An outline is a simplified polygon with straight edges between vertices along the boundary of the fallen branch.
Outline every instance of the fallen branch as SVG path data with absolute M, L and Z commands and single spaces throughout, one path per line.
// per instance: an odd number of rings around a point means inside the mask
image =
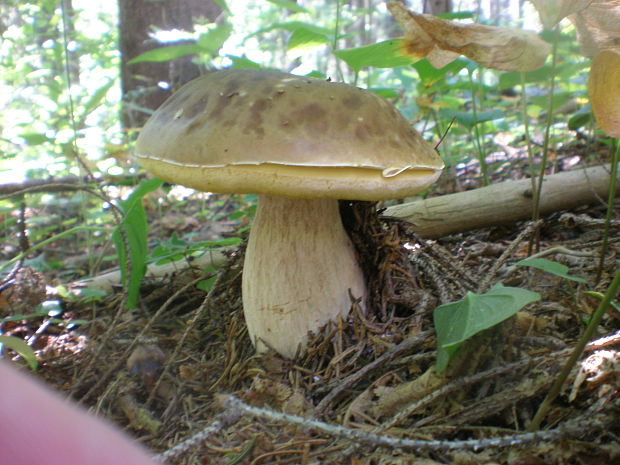
M 524 179 L 516 181 L 508 181 L 477 189 L 389 207 L 385 210 L 384 215 L 402 218 L 415 224 L 415 230 L 421 237 L 438 238 L 449 234 L 497 225 L 508 224 L 531 217 L 534 197 L 531 188 L 531 180 Z M 591 204 L 606 198 L 610 179 L 610 165 L 603 165 L 550 175 L 546 176 L 541 194 L 540 212 L 544 215 L 555 211 L 568 210 L 583 205 Z M 620 186 L 615 193 L 620 193 Z
M 287 425 L 293 425 L 323 433 L 333 437 L 337 437 L 350 440 L 359 445 L 364 445 L 372 447 L 382 447 L 421 451 L 478 450 L 489 448 L 504 448 L 533 442 L 548 441 L 554 441 L 567 436 L 578 436 L 593 429 L 584 429 L 584 423 L 593 428 L 590 423 L 594 417 L 591 413 L 566 422 L 557 428 L 538 432 L 508 434 L 503 436 L 477 439 L 459 440 L 434 440 L 399 438 L 349 428 L 336 424 L 332 424 L 268 409 L 251 406 L 231 395 L 219 395 L 218 400 L 229 414 L 229 418 L 238 419 L 245 415 L 269 422 L 281 422 Z
M 105 175 L 107 176 L 97 176 L 93 178 L 86 176 L 83 177 L 69 176 L 57 178 L 39 179 L 30 179 L 17 183 L 10 183 L 0 184 L 0 196 L 20 195 L 24 193 L 49 192 L 62 192 L 80 190 L 84 188 L 84 186 L 92 184 L 117 185 L 132 183 L 136 183 L 145 176 L 143 175 L 135 175 L 113 176 Z
M 174 273 L 178 273 L 190 267 L 202 269 L 209 267 L 218 268 L 224 264 L 228 258 L 225 252 L 229 252 L 234 249 L 226 246 L 222 248 L 211 250 L 199 257 L 190 259 L 186 259 L 161 265 L 152 264 L 148 266 L 145 276 L 146 279 L 157 279 L 172 275 Z M 71 288 L 76 289 L 85 288 L 104 291 L 110 294 L 116 288 L 121 285 L 121 273 L 119 269 L 114 270 L 89 278 L 72 283 Z

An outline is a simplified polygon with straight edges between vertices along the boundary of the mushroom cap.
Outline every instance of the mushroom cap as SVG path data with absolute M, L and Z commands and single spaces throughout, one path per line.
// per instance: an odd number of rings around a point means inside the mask
M 135 154 L 144 168 L 164 180 L 203 191 L 225 193 L 253 193 L 297 198 L 328 198 L 358 200 L 379 200 L 413 195 L 439 178 L 443 164 L 436 152 L 392 105 L 374 93 L 348 85 L 272 71 L 256 70 L 225 70 L 210 73 L 188 83 L 167 100 L 147 121 L 137 141 Z

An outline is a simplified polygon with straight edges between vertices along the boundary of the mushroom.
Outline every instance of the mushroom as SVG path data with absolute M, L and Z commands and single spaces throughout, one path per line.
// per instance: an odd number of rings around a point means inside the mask
M 392 105 L 372 92 L 344 84 L 264 70 L 225 70 L 210 73 L 185 85 L 161 106 L 144 126 L 136 144 L 136 156 L 144 168 L 164 180 L 207 192 L 259 194 L 258 207 L 247 245 L 242 280 L 243 308 L 250 337 L 259 353 L 272 348 L 284 357 L 292 358 L 306 347 L 309 336 L 331 321 L 346 317 L 351 307 L 351 298 L 360 299 L 362 309 L 367 287 L 352 243 L 343 227 L 337 199 L 373 201 L 404 197 L 418 192 L 435 181 L 441 173 L 443 164 L 433 147 L 424 140 Z

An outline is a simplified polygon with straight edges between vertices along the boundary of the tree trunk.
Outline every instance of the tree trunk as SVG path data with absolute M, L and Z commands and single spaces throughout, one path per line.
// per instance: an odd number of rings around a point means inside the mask
M 68 41 L 75 40 L 76 35 L 75 26 L 75 11 L 73 5 L 72 0 L 61 0 L 61 5 L 65 12 L 65 17 L 67 22 L 63 25 Z M 71 85 L 77 85 L 80 81 L 80 58 L 79 53 L 75 53 L 75 51 L 70 51 L 66 55 L 68 59 L 68 70 L 71 81 Z
M 511 0 L 492 0 L 490 3 L 490 19 L 492 24 L 500 26 L 502 25 L 509 24 L 511 20 L 510 9 Z
M 212 1 L 198 0 L 171 0 L 163 1 L 141 0 L 119 0 L 119 10 L 121 67 L 121 80 L 123 99 L 122 124 L 125 129 L 141 127 L 149 115 L 149 110 L 155 110 L 169 96 L 172 90 L 199 75 L 199 69 L 192 61 L 192 56 L 186 56 L 170 62 L 159 63 L 147 62 L 128 65 L 128 61 L 147 51 L 162 46 L 148 36 L 153 29 L 168 30 L 177 29 L 192 32 L 195 20 L 203 18 L 213 22 L 221 12 L 221 8 Z M 162 87 L 159 83 L 166 83 Z
M 424 0 L 423 7 L 423 13 L 427 14 L 436 15 L 444 13 L 448 13 L 452 11 L 452 0 Z

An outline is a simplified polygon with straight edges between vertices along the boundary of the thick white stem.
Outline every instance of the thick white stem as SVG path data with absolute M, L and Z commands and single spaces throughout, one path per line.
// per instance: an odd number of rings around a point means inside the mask
M 250 336 L 258 351 L 263 353 L 269 346 L 287 358 L 293 358 L 299 346 L 303 350 L 307 344 L 309 332 L 314 333 L 330 321 L 336 321 L 339 314 L 346 318 L 351 306 L 349 290 L 354 297 L 366 297 L 366 287 L 362 272 L 358 264 L 353 246 L 342 225 L 337 200 L 324 199 L 312 200 L 261 196 L 246 251 L 242 285 L 244 313 Z

